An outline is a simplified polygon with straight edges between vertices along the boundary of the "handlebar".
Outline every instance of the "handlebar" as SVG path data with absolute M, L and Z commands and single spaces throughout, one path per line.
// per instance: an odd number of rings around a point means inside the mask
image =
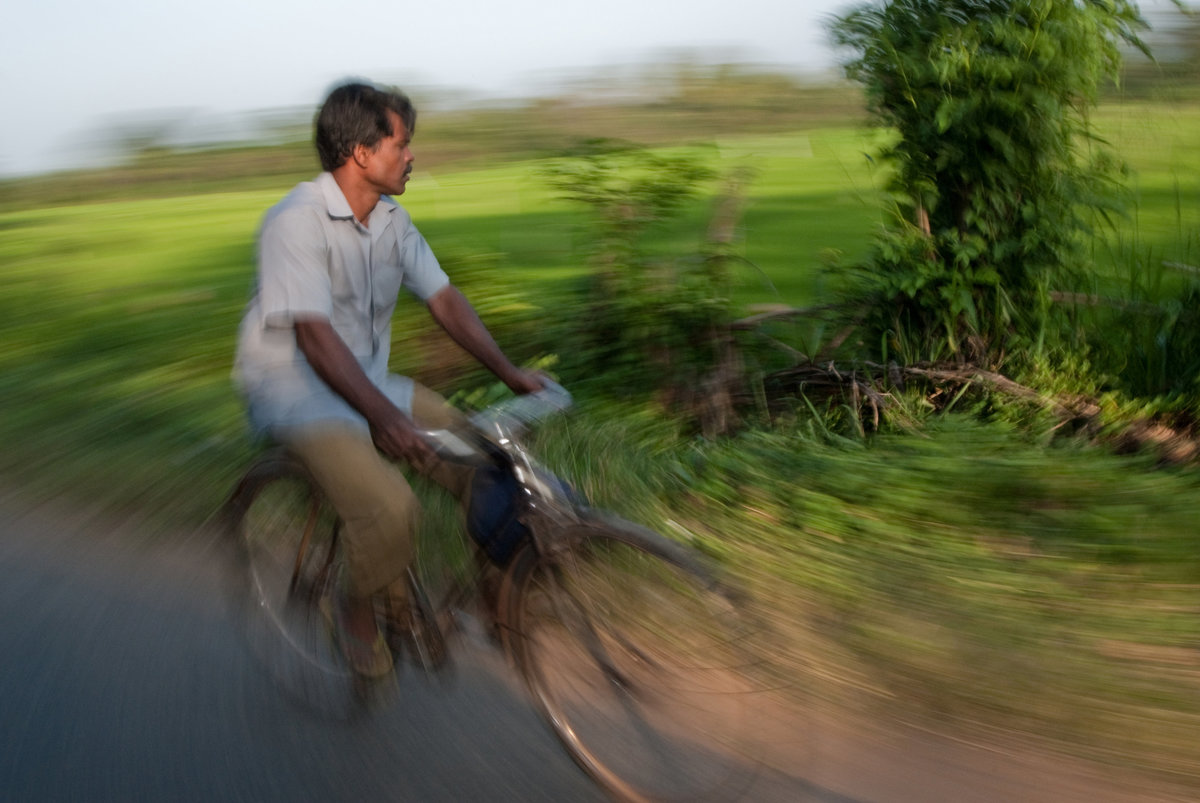
M 473 415 L 469 419 L 476 428 L 491 434 L 500 426 L 510 430 L 527 428 L 554 414 L 568 409 L 572 403 L 571 394 L 560 385 L 548 379 L 544 379 L 544 385 L 541 390 L 501 401 Z
M 531 426 L 570 407 L 572 403 L 571 394 L 558 384 L 546 379 L 542 390 L 504 400 L 468 417 L 473 429 L 466 432 L 457 432 L 445 429 L 417 430 L 439 457 L 456 462 L 484 464 L 497 462 L 500 450 L 495 442 L 497 438 L 502 441 L 510 440 Z

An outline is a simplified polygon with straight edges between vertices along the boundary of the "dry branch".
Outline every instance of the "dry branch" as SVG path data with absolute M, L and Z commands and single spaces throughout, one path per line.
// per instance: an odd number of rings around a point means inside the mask
M 1021 384 L 1001 374 L 970 365 L 929 365 L 899 366 L 893 363 L 886 366 L 868 362 L 840 366 L 831 361 L 823 363 L 809 362 L 796 365 L 767 377 L 766 382 L 778 395 L 797 394 L 826 398 L 839 396 L 858 413 L 861 422 L 876 431 L 885 413 L 897 411 L 888 388 L 903 388 L 906 380 L 920 381 L 934 386 L 927 399 L 935 408 L 943 398 L 956 398 L 964 387 L 976 387 L 1034 404 L 1048 411 L 1059 420 L 1058 427 L 1068 427 L 1094 440 L 1107 442 L 1123 453 L 1152 449 L 1164 463 L 1179 464 L 1200 460 L 1200 443 L 1194 425 L 1172 427 L 1158 421 L 1140 420 L 1129 423 L 1112 432 L 1102 426 L 1100 405 L 1086 397 L 1060 397 L 1047 394 Z

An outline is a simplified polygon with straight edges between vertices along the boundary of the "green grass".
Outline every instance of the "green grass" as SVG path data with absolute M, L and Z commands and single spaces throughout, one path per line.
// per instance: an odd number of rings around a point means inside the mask
M 746 303 L 811 303 L 826 253 L 837 252 L 852 258 L 865 255 L 873 225 L 879 221 L 878 193 L 866 154 L 872 140 L 868 133 L 845 129 L 829 129 L 802 133 L 752 137 L 727 137 L 694 149 L 719 175 L 747 166 L 754 174 L 740 232 L 744 255 L 751 266 L 744 273 L 739 299 Z M 508 270 L 532 281 L 577 277 L 585 271 L 589 243 L 581 211 L 556 198 L 538 174 L 542 163 L 536 161 L 448 176 L 418 173 L 403 201 L 435 248 L 502 254 Z M 657 236 L 656 250 L 666 258 L 694 252 L 700 247 L 711 206 L 710 194 Z
M 1089 755 L 1150 769 L 1200 789 L 1199 712 L 1200 568 L 1196 526 L 1200 489 L 1194 470 L 1167 471 L 1071 443 L 1051 446 L 1004 425 L 950 417 L 922 433 L 847 443 L 801 411 L 775 427 L 712 443 L 691 439 L 652 405 L 584 398 L 578 414 L 543 437 L 547 460 L 566 470 L 592 499 L 693 541 L 741 576 L 762 604 L 774 667 L 802 678 L 807 691 L 851 704 L 899 710 L 951 728 L 977 721 L 1049 739 Z M 252 452 L 229 379 L 236 325 L 252 280 L 254 235 L 260 215 L 289 188 L 290 179 L 276 188 L 11 211 L 0 214 L 0 477 L 35 500 L 60 497 L 147 519 L 163 532 L 196 525 L 215 509 Z M 582 212 L 553 197 L 539 179 L 537 161 L 513 161 L 468 171 L 439 165 L 416 176 L 403 202 L 515 357 L 527 361 L 547 352 L 543 328 L 579 313 L 573 283 L 587 268 L 588 244 Z M 863 129 L 817 128 L 786 134 L 716 136 L 701 145 L 717 169 L 754 168 L 738 245 L 749 263 L 739 274 L 739 302 L 805 305 L 824 300 L 824 265 L 861 259 L 881 221 L 878 169 L 866 158 L 873 136 Z M 1195 263 L 1200 159 L 1192 133 L 1199 111 L 1106 109 L 1099 120 L 1138 172 L 1135 216 L 1096 242 L 1100 269 L 1117 278 L 1129 263 L 1120 249 Z M 448 390 L 477 381 L 463 372 L 435 373 L 424 322 L 410 338 L 398 332 L 393 364 Z M 663 259 L 695 252 L 704 229 L 711 199 L 703 199 L 652 243 Z M 575 354 L 558 353 L 559 366 L 578 371 Z M 1170 124 L 1156 130 L 1142 121 L 1165 114 Z
M 1154 471 L 1148 461 L 1133 461 L 1069 443 L 1049 448 L 1006 426 L 957 415 L 933 421 L 920 436 L 892 434 L 853 449 L 825 439 L 801 419 L 718 443 L 681 440 L 668 423 L 633 412 L 608 420 L 609 411 L 583 410 L 585 421 L 544 436 L 546 459 L 569 470 L 598 501 L 690 541 L 731 568 L 757 601 L 762 659 L 794 693 L 979 738 L 1009 738 L 1157 773 L 1165 780 L 1200 788 L 1200 754 L 1192 735 L 1200 720 L 1200 551 L 1195 523 L 1200 507 L 1200 477 L 1193 471 Z
M 1106 107 L 1097 115 L 1097 126 L 1111 147 L 1127 161 L 1133 169 L 1127 183 L 1129 189 L 1128 216 L 1096 243 L 1096 259 L 1103 272 L 1127 281 L 1129 257 L 1138 254 L 1151 261 L 1171 261 L 1195 265 L 1200 262 L 1200 141 L 1193 135 L 1200 123 L 1200 107 L 1129 104 Z

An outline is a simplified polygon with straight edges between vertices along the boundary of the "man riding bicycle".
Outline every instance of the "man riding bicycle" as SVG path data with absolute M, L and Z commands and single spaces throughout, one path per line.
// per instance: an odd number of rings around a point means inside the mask
M 390 196 L 404 193 L 415 161 L 410 147 L 417 112 L 401 92 L 362 83 L 348 83 L 332 91 L 316 119 L 315 143 L 324 173 L 300 184 L 266 214 L 259 234 L 257 285 L 239 328 L 235 376 L 254 428 L 283 443 L 302 460 L 342 520 L 347 569 L 342 588 L 330 609 L 342 650 L 356 672 L 374 678 L 391 672 L 392 657 L 375 619 L 374 600 L 381 597 L 398 618 L 407 610 L 405 572 L 411 561 L 419 504 L 394 460 L 405 461 L 429 475 L 462 500 L 470 474 L 438 460 L 416 433 L 414 423 L 430 428 L 453 426 L 457 414 L 434 392 L 405 377 L 388 373 L 392 315 L 401 287 L 418 297 L 447 334 L 516 393 L 532 393 L 543 386 L 538 375 L 518 368 L 503 354 L 467 299 L 454 287 L 406 212 Z

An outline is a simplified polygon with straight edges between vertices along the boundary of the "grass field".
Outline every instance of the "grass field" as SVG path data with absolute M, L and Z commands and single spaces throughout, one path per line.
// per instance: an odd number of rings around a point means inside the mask
M 720 558 L 754 590 L 769 622 L 773 665 L 803 692 L 897 712 L 956 729 L 971 721 L 1053 741 L 1060 748 L 1151 770 L 1169 781 L 1200 790 L 1200 551 L 1196 529 L 1200 483 L 1194 469 L 1156 470 L 1147 459 L 1115 457 L 1099 450 L 956 415 L 917 434 L 890 434 L 868 442 L 845 441 L 799 410 L 777 427 L 710 444 L 687 436 L 651 405 L 582 399 L 578 414 L 544 439 L 548 460 L 574 475 L 592 498 L 689 539 Z M 291 184 L 276 188 L 32 209 L 0 213 L 0 434 L 4 443 L 0 477 L 32 499 L 99 505 L 107 514 L 139 516 L 154 533 L 193 527 L 214 510 L 252 452 L 228 378 L 236 326 L 252 280 L 254 235 L 259 217 Z M 883 216 L 878 169 L 867 157 L 875 135 L 862 129 L 815 128 L 788 134 L 727 136 L 696 146 L 718 170 L 747 165 L 755 171 L 738 244 L 749 264 L 739 275 L 739 302 L 807 305 L 824 299 L 824 264 L 862 258 Z M 521 319 L 570 319 L 572 280 L 584 273 L 588 250 L 581 212 L 553 197 L 531 161 L 460 170 L 448 164 L 416 174 L 403 201 L 446 264 L 467 268 L 463 284 L 520 359 L 544 357 L 506 323 L 513 309 Z M 1102 110 L 1099 122 L 1136 172 L 1134 216 L 1095 241 L 1098 269 L 1120 280 L 1133 261 L 1196 263 L 1200 221 L 1200 110 L 1128 106 Z M 655 247 L 665 257 L 693 252 L 703 233 L 709 207 L 702 201 L 659 237 Z M 423 371 L 420 343 L 397 334 L 397 369 Z M 410 304 L 399 315 L 424 315 Z
M 1200 137 L 1194 135 L 1200 125 L 1200 109 L 1193 105 L 1171 105 L 1129 104 L 1105 109 L 1098 115 L 1098 124 L 1113 148 L 1130 163 L 1132 170 L 1128 183 L 1132 193 L 1129 219 L 1097 244 L 1096 259 L 1102 265 L 1126 279 L 1129 254 L 1143 255 L 1147 262 L 1163 260 L 1195 266 L 1200 262 Z
M 146 471 L 146 482 L 133 481 L 133 506 L 174 498 L 177 486 L 164 479 L 160 463 L 191 455 L 180 486 L 194 489 L 188 516 L 212 507 L 229 465 L 236 465 L 244 437 L 228 381 L 234 332 L 253 277 L 253 240 L 260 214 L 288 188 L 277 192 L 241 192 L 31 210 L 0 215 L 5 349 L 0 357 L 0 382 L 13 410 L 0 426 L 8 444 L 5 469 L 61 489 L 84 487 L 98 467 L 101 478 L 116 464 L 130 480 Z M 745 221 L 745 253 L 757 269 L 747 269 L 742 291 L 745 301 L 809 303 L 818 291 L 816 278 L 824 249 L 863 254 L 874 209 L 871 178 L 862 161 L 863 137 L 853 132 L 834 131 L 728 142 L 708 150 L 715 165 L 751 164 L 760 173 Z M 488 254 L 498 273 L 530 305 L 543 296 L 563 297 L 547 288 L 584 273 L 588 251 L 581 214 L 553 196 L 532 162 L 461 173 L 418 171 L 404 201 L 435 249 L 450 261 Z M 704 205 L 663 235 L 663 249 L 695 250 L 704 231 Z M 494 303 L 487 286 L 473 294 L 485 316 Z M 101 484 L 117 500 L 130 491 Z

